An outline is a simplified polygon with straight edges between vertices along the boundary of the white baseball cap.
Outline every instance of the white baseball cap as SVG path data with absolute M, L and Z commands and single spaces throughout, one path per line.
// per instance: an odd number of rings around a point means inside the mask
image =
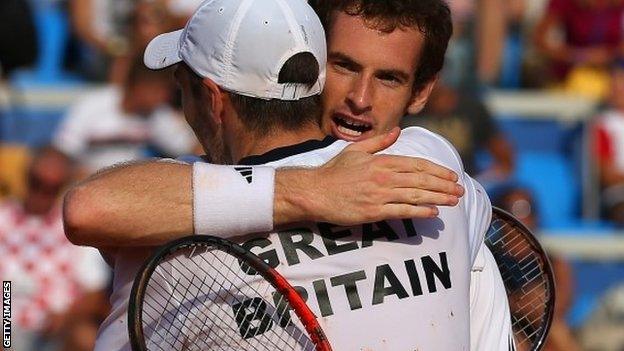
M 184 29 L 159 35 L 150 42 L 145 51 L 144 60 L 146 66 L 152 69 L 161 69 L 183 61 L 196 73 L 202 77 L 209 78 L 226 90 L 242 95 L 266 99 L 295 100 L 320 94 L 325 83 L 326 61 L 327 57 L 325 35 L 321 22 L 306 0 L 206 0 L 200 6 L 188 22 Z M 287 60 L 296 54 L 305 52 L 310 53 L 317 59 L 320 68 L 317 83 L 311 87 L 305 84 L 291 83 L 278 83 L 278 78 L 281 68 Z

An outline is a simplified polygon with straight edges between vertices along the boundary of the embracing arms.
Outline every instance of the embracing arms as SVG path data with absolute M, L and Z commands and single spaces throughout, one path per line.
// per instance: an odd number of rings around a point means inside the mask
M 324 166 L 310 169 L 285 169 L 276 171 L 273 207 L 273 225 L 277 226 L 304 221 L 322 221 L 345 225 L 388 219 L 405 218 L 424 218 L 437 215 L 437 206 L 455 205 L 464 191 L 457 183 L 457 174 L 423 159 L 398 156 L 369 154 L 389 147 L 399 135 L 398 129 L 388 134 L 351 145 Z M 192 165 L 153 161 L 119 166 L 100 173 L 73 187 L 66 195 L 64 205 L 65 230 L 69 239 L 76 244 L 94 246 L 99 248 L 129 246 L 147 246 L 156 245 L 193 233 L 193 214 Z

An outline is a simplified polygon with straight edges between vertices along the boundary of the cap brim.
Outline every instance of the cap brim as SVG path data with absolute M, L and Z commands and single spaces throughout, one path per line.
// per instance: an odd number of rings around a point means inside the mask
M 157 36 L 150 42 L 145 50 L 144 57 L 144 62 L 147 67 L 155 70 L 162 69 L 182 61 L 179 52 L 179 45 L 183 30 L 179 30 L 173 32 L 165 33 Z

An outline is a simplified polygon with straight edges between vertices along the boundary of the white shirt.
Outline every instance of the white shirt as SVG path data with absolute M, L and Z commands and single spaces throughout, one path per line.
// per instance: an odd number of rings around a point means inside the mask
M 511 318 L 508 300 L 504 284 L 495 259 L 488 247 L 484 244 L 479 251 L 477 258 L 472 268 L 470 288 L 470 319 L 471 351 L 478 351 L 511 351 L 516 349 L 511 324 Z
M 129 161 L 144 158 L 145 148 L 148 143 L 152 143 L 168 153 L 175 156 L 190 152 L 194 144 L 194 136 L 184 119 L 167 106 L 159 108 L 146 118 L 126 113 L 121 108 L 122 92 L 120 88 L 115 86 L 109 86 L 89 93 L 80 99 L 76 104 L 71 107 L 54 137 L 52 142 L 55 147 L 67 154 L 78 159 L 80 164 L 93 171 L 121 162 Z
M 60 206 L 56 206 L 44 215 L 33 215 L 26 212 L 22 204 L 16 201 L 9 200 L 0 204 L 0 275 L 3 281 L 12 281 L 13 305 L 12 319 L 17 326 L 25 330 L 40 332 L 51 313 L 63 313 L 85 293 L 105 289 L 110 277 L 108 268 L 95 249 L 72 245 L 64 235 L 61 211 Z
M 235 238 L 240 243 L 266 238 L 271 242 L 268 246 L 251 248 L 256 254 L 274 255 L 281 263 L 277 269 L 294 285 L 304 287 L 308 293 L 308 304 L 316 314 L 334 349 L 339 350 L 470 350 L 470 291 L 471 269 L 482 246 L 483 238 L 491 219 L 491 206 L 484 189 L 464 172 L 459 157 L 450 144 L 437 135 L 421 128 L 405 129 L 398 141 L 383 153 L 422 157 L 447 167 L 462 175 L 459 181 L 467 191 L 456 207 L 441 207 L 438 218 L 397 221 L 385 221 L 346 228 L 323 224 L 308 223 L 304 228 L 263 235 L 257 235 Z M 100 329 L 95 350 L 129 350 L 127 330 L 127 303 L 134 277 L 149 251 L 134 248 L 119 250 L 113 258 L 115 274 L 112 299 L 112 312 Z M 276 168 L 296 166 L 318 166 L 324 164 L 340 152 L 349 143 L 337 140 L 328 146 L 299 153 L 313 142 L 276 150 L 254 160 Z M 308 250 L 293 250 L 292 241 L 309 240 Z M 314 283 L 326 286 L 328 299 L 319 298 Z M 355 279 L 355 292 L 348 298 L 345 287 L 349 279 Z M 249 158 L 240 163 L 246 164 L 254 158 Z

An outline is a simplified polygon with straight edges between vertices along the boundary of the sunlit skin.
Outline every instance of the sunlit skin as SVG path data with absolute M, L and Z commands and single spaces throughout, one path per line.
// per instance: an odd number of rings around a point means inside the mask
M 398 125 L 401 118 L 407 113 L 417 113 L 422 109 L 435 83 L 435 78 L 418 91 L 413 90 L 413 85 L 421 51 L 424 43 L 424 36 L 415 28 L 398 28 L 388 34 L 372 27 L 361 17 L 337 12 L 328 31 L 328 56 L 327 79 L 323 94 L 323 110 L 322 128 L 324 132 L 349 141 L 359 141 L 385 132 Z M 352 128 L 344 125 L 345 121 L 351 124 L 356 123 L 360 127 Z
M 207 90 L 198 86 L 194 86 L 191 78 L 193 74 L 186 65 L 177 65 L 174 71 L 175 81 L 181 92 L 183 110 L 186 121 L 190 125 L 206 153 L 213 162 L 221 164 L 228 164 L 232 162 L 229 151 L 225 143 L 223 127 L 219 119 L 214 116 L 212 111 L 216 109 L 221 111 L 224 102 L 216 97 L 212 94 L 207 93 Z M 214 83 L 210 84 L 215 87 Z

